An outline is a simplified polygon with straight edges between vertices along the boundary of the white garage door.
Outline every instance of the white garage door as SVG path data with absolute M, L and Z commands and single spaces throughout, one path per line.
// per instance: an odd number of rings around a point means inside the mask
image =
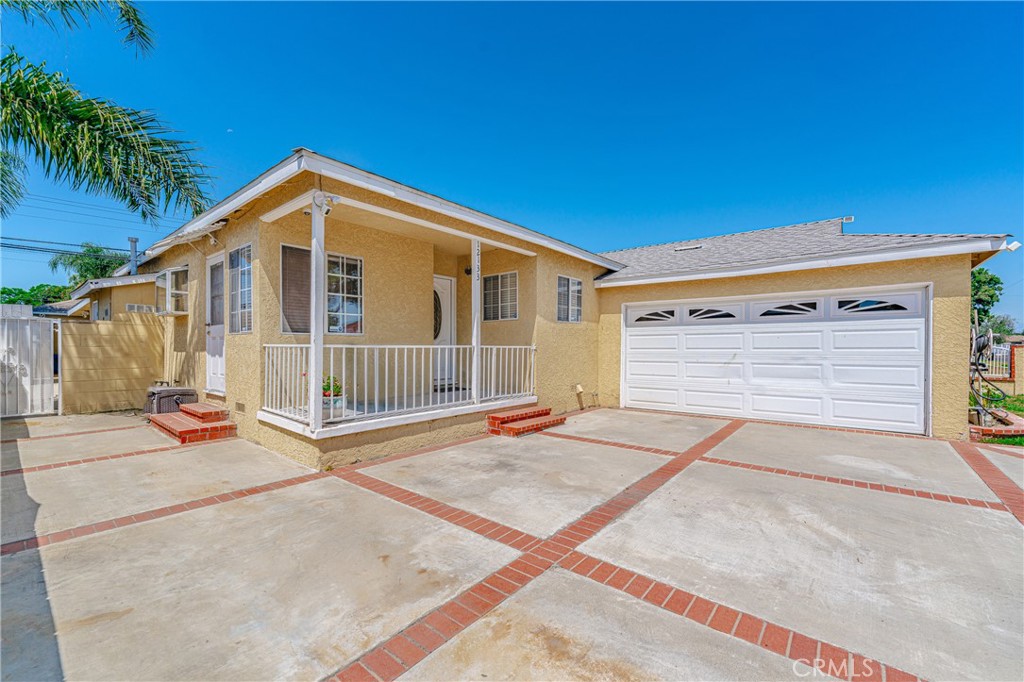
M 737 301 L 630 305 L 626 311 L 623 374 L 623 406 L 884 430 L 920 434 L 925 432 L 927 333 L 924 290 L 895 292 L 806 295 Z

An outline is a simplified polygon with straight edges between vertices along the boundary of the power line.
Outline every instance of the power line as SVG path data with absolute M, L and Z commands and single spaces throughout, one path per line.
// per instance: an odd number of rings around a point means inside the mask
M 31 193 L 26 193 L 25 196 L 34 200 L 55 203 L 59 203 L 92 210 L 131 215 L 138 218 L 140 217 L 136 212 L 122 208 L 114 208 L 102 206 L 95 204 L 50 196 Z
M 137 228 L 131 228 L 106 224 L 86 222 L 80 220 L 60 218 L 49 216 L 43 216 L 31 214 L 22 214 L 22 216 L 39 220 L 53 221 L 78 225 L 85 226 L 92 228 L 97 228 L 114 229 L 131 232 L 149 232 L 158 230 L 147 230 L 142 224 Z
M 60 242 L 45 240 L 39 240 L 7 236 L 1 236 L 0 240 L 8 240 L 60 246 L 84 247 L 84 244 Z M 92 245 L 111 251 L 120 251 L 126 253 L 130 253 L 129 249 L 124 249 L 115 247 L 111 247 L 96 245 Z
M 29 209 L 57 212 L 63 214 L 82 216 L 99 220 L 110 221 L 132 224 L 145 224 L 141 219 L 135 220 L 131 220 L 75 211 L 62 208 L 56 208 L 44 205 L 38 205 L 28 202 L 23 202 L 22 207 Z
M 123 262 L 127 261 L 127 257 L 122 254 L 94 254 L 81 251 L 73 251 L 69 250 L 23 244 L 0 244 L 0 250 L 10 250 L 59 255 L 86 256 L 90 258 L 100 258 L 116 260 Z

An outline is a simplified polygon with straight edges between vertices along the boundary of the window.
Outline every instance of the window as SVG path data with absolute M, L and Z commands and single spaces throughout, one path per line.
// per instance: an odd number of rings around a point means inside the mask
M 837 301 L 838 310 L 845 313 L 884 312 L 899 312 L 909 310 L 903 305 L 885 300 L 875 299 L 841 299 Z
M 155 281 L 156 300 L 155 305 L 158 314 L 164 314 L 179 315 L 188 313 L 188 267 L 168 269 L 160 272 Z
M 791 302 L 779 304 L 769 304 L 758 316 L 763 318 L 770 317 L 809 316 L 815 315 L 818 310 L 818 301 L 804 301 L 802 302 Z
M 310 250 L 289 246 L 282 246 L 281 265 L 281 290 L 282 332 L 288 334 L 310 333 L 309 319 L 310 305 Z
M 229 273 L 229 332 L 234 333 L 252 332 L 253 316 L 252 289 L 252 268 L 251 263 L 252 249 L 251 245 L 246 245 L 230 252 L 228 257 Z M 223 310 L 222 302 L 220 309 Z
M 363 330 L 363 293 L 362 288 L 363 268 L 362 259 L 353 257 L 327 255 L 327 332 L 339 334 L 361 334 Z
M 483 280 L 483 321 L 514 320 L 518 318 L 518 298 L 517 294 L 518 278 L 517 271 L 495 275 L 485 276 Z
M 326 264 L 327 332 L 337 334 L 363 334 L 363 260 L 358 258 L 328 254 Z M 282 246 L 281 266 L 282 278 L 281 290 L 282 332 L 288 334 L 309 333 L 310 285 L 310 250 L 298 247 Z
M 665 310 L 660 310 L 644 313 L 636 317 L 634 322 L 639 323 L 658 323 L 675 321 L 676 311 L 673 309 L 667 309 Z
M 155 311 L 154 306 L 147 305 L 143 304 L 126 304 L 126 312 L 135 313 L 154 313 Z
M 730 319 L 734 319 L 738 316 L 732 312 L 718 308 L 704 307 L 700 308 L 689 308 L 687 314 L 690 319 L 699 320 Z
M 580 322 L 582 310 L 582 280 L 561 276 L 557 277 L 557 320 L 565 322 Z

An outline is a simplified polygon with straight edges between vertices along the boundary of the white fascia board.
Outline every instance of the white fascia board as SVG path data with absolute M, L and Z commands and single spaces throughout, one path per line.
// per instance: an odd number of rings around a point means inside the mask
M 945 244 L 922 247 L 909 247 L 811 260 L 793 261 L 762 266 L 649 276 L 630 279 L 595 280 L 596 288 L 620 287 L 723 278 L 730 278 L 796 271 L 876 263 L 974 253 L 1006 250 L 1006 239 L 992 239 L 982 238 L 963 240 Z
M 69 299 L 75 299 L 80 298 L 96 290 L 114 287 L 146 283 L 155 281 L 157 274 L 155 273 L 148 274 L 117 276 L 113 277 L 90 280 L 81 285 L 69 294 Z
M 359 186 L 383 194 L 428 210 L 531 243 L 593 263 L 614 271 L 622 269 L 624 264 L 531 230 L 427 194 L 314 153 L 308 151 L 309 157 L 309 170 L 342 182 Z
M 84 298 L 77 301 L 78 302 L 65 312 L 66 317 L 74 314 L 91 303 L 91 299 L 87 298 Z
M 335 196 L 333 203 L 345 205 L 388 217 L 403 222 L 464 238 L 468 240 L 476 239 L 489 245 L 531 257 L 536 256 L 535 252 L 524 249 L 495 240 L 484 238 L 436 223 L 411 216 L 395 211 L 345 197 Z M 313 195 L 316 190 L 310 190 L 260 216 L 260 220 L 264 222 L 272 222 L 293 212 L 311 205 Z

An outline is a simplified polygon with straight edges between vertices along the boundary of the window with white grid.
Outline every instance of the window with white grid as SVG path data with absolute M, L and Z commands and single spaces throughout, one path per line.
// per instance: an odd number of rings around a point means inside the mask
M 483 321 L 514 320 L 518 318 L 518 276 L 516 271 L 494 275 L 490 275 L 483 278 Z
M 557 320 L 563 322 L 580 322 L 582 311 L 582 280 L 564 276 L 557 276 Z
M 229 332 L 234 333 L 246 333 L 252 331 L 253 317 L 251 245 L 247 245 L 234 250 L 229 253 Z
M 327 258 L 327 331 L 333 334 L 363 334 L 363 261 L 359 258 L 329 254 Z

